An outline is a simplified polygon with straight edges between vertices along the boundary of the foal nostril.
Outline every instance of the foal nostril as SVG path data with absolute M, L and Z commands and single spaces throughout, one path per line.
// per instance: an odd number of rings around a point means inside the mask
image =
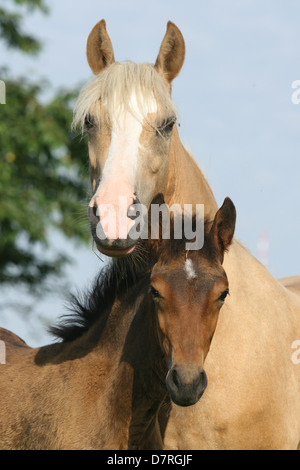
M 208 384 L 206 372 L 203 370 L 202 370 L 198 378 L 196 387 L 201 395 L 202 395 L 207 387 Z
M 181 382 L 179 378 L 179 376 L 176 370 L 176 368 L 174 368 L 172 372 L 172 379 L 173 383 L 177 389 L 179 389 L 181 384 Z

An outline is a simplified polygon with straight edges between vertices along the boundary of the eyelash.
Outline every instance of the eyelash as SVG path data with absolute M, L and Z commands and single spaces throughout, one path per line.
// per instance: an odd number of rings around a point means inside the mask
M 162 298 L 161 297 L 158 291 L 152 286 L 150 286 L 150 290 L 153 298 L 156 299 Z
M 165 121 L 158 127 L 156 131 L 156 135 L 161 135 L 166 136 L 170 135 L 176 122 L 175 118 L 174 120 L 166 121 Z M 85 118 L 85 129 L 87 132 L 92 128 L 96 125 L 95 124 L 93 117 L 89 115 L 88 114 Z
M 228 289 L 224 291 L 221 295 L 218 300 L 222 302 L 225 302 L 226 297 L 229 295 L 229 291 Z
M 93 118 L 89 115 L 85 117 L 85 130 L 88 131 L 95 126 L 95 123 Z
M 172 120 L 170 121 L 165 121 L 158 127 L 156 131 L 156 136 L 161 135 L 165 137 L 170 135 L 174 126 L 176 122 L 176 120 Z

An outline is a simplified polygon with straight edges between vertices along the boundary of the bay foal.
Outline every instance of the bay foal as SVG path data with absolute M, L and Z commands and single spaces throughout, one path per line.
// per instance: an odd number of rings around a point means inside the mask
M 204 245 L 201 250 L 186 252 L 186 239 L 156 240 L 140 241 L 138 247 L 144 260 L 138 265 L 130 257 L 115 260 L 101 273 L 94 286 L 82 299 L 74 299 L 73 305 L 74 313 L 52 330 L 62 341 L 34 350 L 12 333 L 1 329 L 0 339 L 6 343 L 6 364 L 0 367 L 0 448 L 8 449 L 162 449 L 170 401 L 185 407 L 195 404 L 204 394 L 207 384 L 204 362 L 209 350 L 221 309 L 229 292 L 228 280 L 222 265 L 224 254 L 233 239 L 236 218 L 234 204 L 227 198 L 212 223 L 206 222 Z

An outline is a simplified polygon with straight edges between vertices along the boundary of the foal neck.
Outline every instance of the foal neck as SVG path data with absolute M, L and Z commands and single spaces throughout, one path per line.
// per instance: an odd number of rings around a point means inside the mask
M 162 436 L 165 430 L 164 415 L 161 415 L 161 407 L 165 402 L 167 393 L 164 382 L 164 378 L 166 374 L 166 366 L 161 348 L 158 339 L 152 298 L 148 291 L 149 281 L 145 278 L 131 287 L 125 295 L 114 303 L 110 311 L 105 327 L 99 326 L 103 332 L 100 336 L 98 344 L 95 350 L 97 356 L 106 358 L 109 374 L 109 389 L 113 383 L 115 385 L 114 400 L 111 406 L 115 421 L 121 420 L 120 423 L 127 423 L 128 429 L 126 446 L 130 449 L 163 449 Z
M 171 142 L 169 160 L 169 173 L 167 189 L 165 195 L 165 202 L 170 206 L 173 204 L 179 204 L 183 207 L 184 204 L 193 204 L 193 213 L 195 213 L 195 204 L 204 204 L 205 208 L 205 218 L 213 219 L 218 209 L 218 207 L 212 191 L 203 174 L 197 165 L 194 159 L 184 147 L 180 140 L 177 128 L 174 126 Z

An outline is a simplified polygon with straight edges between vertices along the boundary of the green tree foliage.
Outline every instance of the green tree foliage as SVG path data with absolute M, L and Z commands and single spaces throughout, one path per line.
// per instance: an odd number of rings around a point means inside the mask
M 6 104 L 0 105 L 0 283 L 24 285 L 31 288 L 37 288 L 52 275 L 58 275 L 67 261 L 62 249 L 50 258 L 46 254 L 52 229 L 74 240 L 86 241 L 90 239 L 86 219 L 86 192 L 88 180 L 87 155 L 86 143 L 80 138 L 74 139 L 70 132 L 72 116 L 72 104 L 77 91 L 58 91 L 54 98 L 45 103 L 42 93 L 50 87 L 46 82 L 32 83 L 25 79 L 13 80 L 9 79 L 9 72 L 1 70 L 0 77 L 6 83 Z M 21 13 L 9 13 L 0 8 L 0 37 L 10 46 L 25 52 L 36 52 L 40 46 L 39 41 L 21 31 Z M 10 0 L 9 2 L 21 7 L 24 15 L 24 7 L 46 11 L 46 7 L 42 0 Z
M 56 229 L 68 237 L 74 237 L 82 240 L 87 239 L 88 233 L 80 215 L 86 197 L 87 167 L 86 169 L 87 153 L 84 143 L 79 139 L 74 140 L 69 132 L 72 114 L 70 110 L 73 94 L 69 92 L 62 92 L 46 105 L 40 103 L 38 97 L 41 91 L 41 85 L 5 80 L 8 92 L 7 104 L 1 106 L 0 136 L 0 282 L 25 282 L 31 286 L 44 280 L 49 273 L 57 274 L 66 260 L 63 255 L 46 262 L 41 255 L 41 249 L 36 255 L 36 249 L 41 245 L 48 247 L 49 231 L 51 227 Z
M 26 53 L 37 53 L 41 48 L 41 44 L 36 38 L 23 32 L 22 29 L 21 24 L 23 17 L 22 13 L 8 10 L 7 8 L 0 8 L 0 38 L 4 40 L 8 46 L 18 49 Z M 44 13 L 48 13 L 48 7 L 44 4 L 43 0 L 14 0 L 6 1 L 5 4 L 11 7 L 24 7 L 29 11 L 39 10 Z M 23 8 L 21 12 L 24 12 Z

